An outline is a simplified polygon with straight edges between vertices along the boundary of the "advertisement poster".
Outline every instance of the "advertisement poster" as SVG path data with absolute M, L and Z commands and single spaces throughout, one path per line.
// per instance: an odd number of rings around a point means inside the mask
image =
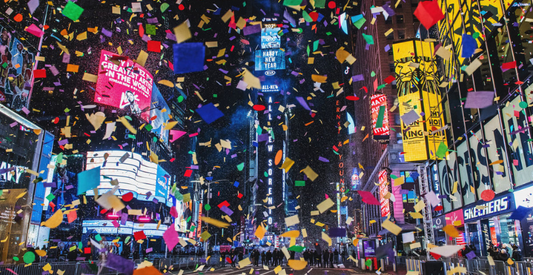
M 381 211 L 381 217 L 386 217 L 390 215 L 390 205 L 388 197 L 387 199 L 386 197 L 389 192 L 388 183 L 387 176 L 388 178 L 387 171 L 385 170 L 381 170 L 378 176 L 379 182 L 379 192 Z
M 130 59 L 126 57 L 117 55 L 104 50 L 101 52 L 95 96 L 95 103 L 107 105 L 125 110 L 128 114 L 138 116 L 145 121 L 149 121 L 150 117 L 150 107 L 153 84 L 153 77 L 147 70 Z
M 152 132 L 159 136 L 159 138 L 163 140 L 166 145 L 169 141 L 169 130 L 165 130 L 164 123 L 167 123 L 170 118 L 171 111 L 168 105 L 154 82 L 151 99 L 150 118 L 153 118 L 150 123 L 152 127 L 151 133 Z
M 363 241 L 364 251 L 364 257 L 375 257 L 375 253 L 376 245 L 375 241 L 372 240 L 368 241 L 364 240 L 366 241 Z
M 255 71 L 274 70 L 281 70 L 285 69 L 285 52 L 281 49 L 269 49 L 265 50 L 255 50 Z
M 168 200 L 168 193 L 170 180 L 170 176 L 162 167 L 158 165 L 157 168 L 157 176 L 155 192 L 155 196 L 164 199 L 165 202 L 167 198 Z
M 278 33 L 281 29 L 278 27 L 273 27 L 277 25 L 273 24 L 269 24 L 266 28 L 262 28 L 261 35 L 261 48 L 264 49 L 279 49 L 281 46 L 281 41 L 280 37 Z M 273 26 L 271 28 L 267 27 L 269 26 Z
M 434 44 L 429 42 L 424 42 L 412 40 L 393 44 L 394 66 L 399 103 L 399 111 L 402 118 L 402 132 L 403 148 L 405 153 L 404 157 L 406 162 L 428 160 L 428 158 L 433 160 L 437 159 L 436 152 L 442 141 L 446 146 L 446 130 L 441 129 L 444 125 L 444 119 L 441 103 L 442 98 L 440 93 L 436 62 L 434 55 Z M 418 115 L 418 119 L 407 126 L 403 122 L 405 114 L 408 117 L 412 115 L 411 111 L 415 111 Z M 420 64 L 417 66 L 412 66 L 413 63 Z
M 373 129 L 373 133 L 374 137 L 379 139 L 382 138 L 388 139 L 389 134 L 390 130 L 389 129 L 389 125 L 387 105 L 387 99 L 386 95 L 380 94 L 376 94 L 371 96 L 371 112 Z M 381 127 L 376 127 L 378 122 L 378 117 L 381 123 Z
M 15 37 L 7 29 L 0 25 L 0 103 L 16 111 L 20 111 L 24 108 L 28 108 L 32 85 L 34 57 L 34 54 L 29 51 L 22 42 Z

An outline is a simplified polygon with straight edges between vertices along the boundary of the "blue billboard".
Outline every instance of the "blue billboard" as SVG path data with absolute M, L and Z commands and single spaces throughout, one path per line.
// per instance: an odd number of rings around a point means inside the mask
M 255 71 L 274 70 L 282 70 L 286 68 L 285 61 L 285 52 L 281 49 L 269 49 L 265 50 L 256 50 L 255 55 Z
M 46 190 L 42 181 L 35 184 L 34 202 L 30 223 L 39 225 L 41 222 Z M 44 181 L 46 181 L 46 176 L 48 173 L 49 168 L 47 167 L 51 161 L 54 142 L 54 136 L 50 133 L 45 131 L 39 166 L 39 171 L 45 171 L 44 176 L 45 177 Z
M 263 28 L 261 34 L 261 48 L 264 49 L 279 49 L 281 46 L 281 40 L 279 34 L 280 28 L 275 27 L 277 28 Z
M 157 197 L 164 198 L 165 202 L 168 198 L 168 193 L 170 182 L 170 176 L 162 167 L 158 165 L 157 168 L 157 174 L 156 183 L 155 196 Z
M 154 82 L 152 93 L 150 111 L 150 117 L 154 119 L 149 123 L 152 127 L 151 131 L 157 135 L 168 145 L 169 137 L 169 130 L 164 130 L 164 123 L 168 122 L 170 113 L 171 112 L 169 107 L 156 85 Z

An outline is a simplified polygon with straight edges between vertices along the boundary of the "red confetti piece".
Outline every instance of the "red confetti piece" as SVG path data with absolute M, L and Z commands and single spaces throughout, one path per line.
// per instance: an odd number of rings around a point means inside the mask
M 38 69 L 33 71 L 34 75 L 34 78 L 46 78 L 46 70 L 44 69 Z
M 253 108 L 255 111 L 263 111 L 267 108 L 263 105 L 254 105 Z
M 128 202 L 132 200 L 133 198 L 133 193 L 131 192 L 129 192 L 127 193 L 122 196 L 122 200 L 125 202 Z
M 328 4 L 328 8 L 333 9 L 337 8 L 336 7 L 336 3 L 334 1 L 330 1 Z
M 23 16 L 21 14 L 17 14 L 17 16 L 16 14 L 13 20 L 16 22 L 21 22 L 23 20 Z
M 485 190 L 481 193 L 481 197 L 484 201 L 488 201 L 486 202 L 493 200 L 495 196 L 495 194 L 493 190 Z
M 348 96 L 347 95 L 346 99 L 351 101 L 355 101 L 359 100 L 359 97 L 355 96 L 350 96 L 352 95 Z
M 150 52 L 155 52 L 160 53 L 161 51 L 161 42 L 159 41 L 148 41 L 147 44 L 147 51 Z
M 191 176 L 193 171 L 191 170 L 186 170 L 185 175 L 184 173 L 184 177 L 190 177 Z

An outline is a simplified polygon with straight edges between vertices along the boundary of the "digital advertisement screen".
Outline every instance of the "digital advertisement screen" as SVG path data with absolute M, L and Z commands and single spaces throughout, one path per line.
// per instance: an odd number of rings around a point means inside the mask
M 130 59 L 126 57 L 114 54 L 104 50 L 101 52 L 95 96 L 95 103 L 107 105 L 125 110 L 132 115 L 140 116 L 145 121 L 149 121 L 150 117 L 150 108 L 153 85 L 153 77 L 147 70 Z
M 154 223 L 135 223 L 130 221 L 126 221 L 126 224 L 116 228 L 110 220 L 86 220 L 82 222 L 83 229 L 83 233 L 95 232 L 99 234 L 123 234 L 130 235 L 138 231 L 144 231 L 145 235 L 150 236 L 163 236 L 164 232 L 168 229 L 168 225 L 161 224 L 158 229 L 158 224 Z
M 261 48 L 264 49 L 279 49 L 281 46 L 281 41 L 280 37 L 278 33 L 281 29 L 277 27 L 274 28 L 263 28 L 261 34 Z
M 376 94 L 371 96 L 371 111 L 373 130 L 373 135 L 378 138 L 381 136 L 388 138 L 389 134 L 390 134 L 387 107 L 387 99 L 386 95 L 380 94 Z M 379 122 L 382 125 L 378 125 L 378 120 Z
M 160 137 L 164 141 L 167 145 L 169 141 L 169 130 L 165 130 L 164 123 L 167 123 L 170 118 L 170 114 L 171 112 L 169 107 L 156 85 L 154 82 L 153 87 L 151 101 L 150 114 L 152 130 L 151 131 Z
M 129 151 L 105 151 L 87 152 L 87 162 L 86 169 L 89 170 L 100 166 L 101 172 L 100 184 L 99 188 L 101 193 L 106 192 L 113 188 L 110 180 L 117 180 L 119 185 L 119 189 L 116 194 L 118 195 L 131 191 L 138 200 L 151 200 L 155 197 L 160 202 L 166 202 L 168 195 L 168 189 L 170 185 L 170 177 L 166 171 L 158 165 L 149 161 L 143 159 L 141 155 Z M 93 191 L 89 190 L 86 195 L 94 195 Z M 107 153 L 108 154 L 107 161 L 103 155 Z M 147 196 L 149 191 L 152 196 Z
M 255 71 L 274 70 L 282 70 L 286 68 L 285 61 L 285 52 L 281 49 L 269 49 L 265 50 L 255 50 Z

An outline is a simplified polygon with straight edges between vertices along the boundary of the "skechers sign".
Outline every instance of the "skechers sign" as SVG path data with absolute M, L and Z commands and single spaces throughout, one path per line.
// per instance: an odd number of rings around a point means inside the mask
M 515 210 L 515 206 L 513 197 L 512 193 L 504 196 L 498 197 L 489 202 L 485 202 L 478 204 L 475 206 L 464 209 L 464 218 L 465 222 L 486 218 L 497 215 L 509 212 Z

